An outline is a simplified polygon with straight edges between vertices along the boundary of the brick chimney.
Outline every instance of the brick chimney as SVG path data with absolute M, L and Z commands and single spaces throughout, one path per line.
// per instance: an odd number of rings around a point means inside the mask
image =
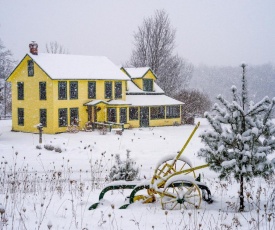
M 35 41 L 31 41 L 33 42 L 29 44 L 30 52 L 30 53 L 34 55 L 38 55 L 38 45 Z

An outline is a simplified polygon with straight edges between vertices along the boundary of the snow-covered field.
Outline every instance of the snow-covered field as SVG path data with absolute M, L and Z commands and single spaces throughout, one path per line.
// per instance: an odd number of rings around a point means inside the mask
M 257 179 L 245 184 L 246 204 L 246 212 L 238 213 L 238 189 L 239 185 L 235 180 L 225 181 L 219 181 L 215 173 L 206 168 L 196 171 L 202 175 L 202 181 L 208 185 L 212 193 L 214 202 L 210 204 L 203 201 L 200 209 L 192 210 L 162 210 L 159 198 L 155 203 L 147 204 L 136 202 L 124 210 L 117 209 L 126 203 L 130 190 L 111 191 L 106 194 L 103 204 L 96 209 L 89 212 L 88 208 L 97 201 L 100 191 L 108 182 L 109 171 L 114 162 L 114 154 L 120 154 L 123 160 L 126 156 L 126 150 L 130 150 L 131 156 L 135 161 L 140 171 L 140 180 L 149 180 L 159 159 L 168 154 L 176 154 L 180 150 L 195 126 L 188 125 L 173 127 L 162 127 L 125 130 L 122 136 L 111 133 L 100 135 L 98 131 L 90 132 L 80 132 L 76 134 L 67 133 L 54 135 L 43 134 L 42 150 L 38 148 L 39 136 L 36 134 L 11 132 L 11 121 L 0 120 L 0 155 L 1 159 L 0 172 L 0 202 L 5 211 L 1 217 L 1 229 L 121 229 L 173 229 L 275 229 L 274 198 L 275 178 L 267 182 L 261 179 Z M 209 128 L 205 119 L 200 119 L 201 124 L 185 151 L 183 155 L 189 158 L 195 167 L 206 163 L 197 157 L 197 152 L 202 145 L 198 136 L 201 131 Z M 62 150 L 61 153 L 44 149 L 43 144 L 51 145 Z

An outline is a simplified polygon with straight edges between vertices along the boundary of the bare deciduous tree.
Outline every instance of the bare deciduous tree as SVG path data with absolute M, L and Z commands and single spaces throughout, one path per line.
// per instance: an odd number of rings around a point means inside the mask
M 0 88 L 2 92 L 0 103 L 0 117 L 2 116 L 6 117 L 7 115 L 11 113 L 11 87 L 10 83 L 5 82 L 6 78 L 9 76 L 13 69 L 16 62 L 13 58 L 12 52 L 4 46 L 0 38 Z
M 185 103 L 182 107 L 182 118 L 184 123 L 193 123 L 195 115 L 196 116 L 198 116 L 203 117 L 204 113 L 210 109 L 212 104 L 211 100 L 210 100 L 208 95 L 196 89 L 186 89 L 182 90 L 178 93 L 175 96 L 176 99 L 181 101 Z
M 0 79 L 6 79 L 11 72 L 14 66 L 15 62 L 13 59 L 13 58 L 12 54 L 10 50 L 6 49 L 1 40 L 0 41 Z
M 50 44 L 47 43 L 46 45 L 46 49 L 47 53 L 58 54 L 68 54 L 68 50 L 63 47 L 65 46 L 63 46 L 56 41 L 52 42 L 48 43 Z
M 126 63 L 127 66 L 142 67 L 149 66 L 158 77 L 158 83 L 164 90 L 167 94 L 172 96 L 181 88 L 187 86 L 192 75 L 193 69 L 193 65 L 189 63 L 177 55 L 173 54 L 175 46 L 175 38 L 176 30 L 172 28 L 167 13 L 163 10 L 158 10 L 153 17 L 150 17 L 144 20 L 142 25 L 138 27 L 138 31 L 134 35 L 134 44 L 135 48 L 132 52 L 129 62 Z
M 6 77 L 7 78 L 14 68 L 15 62 L 13 58 L 12 52 L 4 46 L 1 40 L 0 41 L 0 88 L 2 92 L 0 104 L 0 116 L 2 115 L 6 116 L 7 114 L 11 112 L 11 88 L 10 84 L 5 82 Z
M 189 84 L 192 77 L 193 69 L 194 69 L 192 64 L 177 55 L 173 55 L 175 56 L 172 56 L 167 60 L 165 65 L 164 65 L 159 68 L 158 81 L 159 86 L 168 94 L 171 96 L 174 96 L 178 94 L 181 90 L 186 88 Z

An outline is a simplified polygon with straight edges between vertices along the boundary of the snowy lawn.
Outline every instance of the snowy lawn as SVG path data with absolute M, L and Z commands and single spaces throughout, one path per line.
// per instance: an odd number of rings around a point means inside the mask
M 200 209 L 184 210 L 162 210 L 159 198 L 152 204 L 134 203 L 124 210 L 118 208 L 128 202 L 127 198 L 131 190 L 120 190 L 108 192 L 98 209 L 88 211 L 89 207 L 97 201 L 102 188 L 109 183 L 108 179 L 109 171 L 114 162 L 114 156 L 119 153 L 124 160 L 128 149 L 140 171 L 140 182 L 151 179 L 156 165 L 161 157 L 171 154 L 176 155 L 192 132 L 194 126 L 188 125 L 173 127 L 162 127 L 125 130 L 122 136 L 111 133 L 100 135 L 98 131 L 90 132 L 80 132 L 76 134 L 65 133 L 54 135 L 43 135 L 43 143 L 39 149 L 39 136 L 35 134 L 15 132 L 11 132 L 11 121 L 0 120 L 0 145 L 1 169 L 0 202 L 4 212 L 1 216 L 1 229 L 115 229 L 246 229 L 275 229 L 275 200 L 275 179 L 272 178 L 267 182 L 262 179 L 257 179 L 245 184 L 246 195 L 245 212 L 241 213 L 237 212 L 239 203 L 238 196 L 239 185 L 235 180 L 225 181 L 219 181 L 215 173 L 206 168 L 196 171 L 197 174 L 201 173 L 203 182 L 207 184 L 211 190 L 214 202 L 210 204 L 203 201 Z M 205 119 L 200 119 L 201 124 L 185 151 L 183 155 L 189 158 L 194 167 L 206 163 L 197 157 L 198 150 L 203 146 L 198 136 L 201 131 L 210 128 Z M 61 152 L 51 151 L 44 149 L 45 144 L 52 146 Z

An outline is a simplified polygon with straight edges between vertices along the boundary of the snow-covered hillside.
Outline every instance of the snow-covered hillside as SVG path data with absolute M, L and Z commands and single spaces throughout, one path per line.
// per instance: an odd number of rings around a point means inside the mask
M 4 212 L 1 217 L 2 229 L 118 229 L 210 229 L 275 229 L 275 200 L 275 179 L 273 178 L 266 182 L 262 179 L 258 179 L 245 183 L 245 212 L 238 214 L 238 185 L 235 180 L 221 181 L 217 180 L 217 174 L 206 168 L 196 171 L 197 174 L 201 173 L 203 182 L 207 184 L 211 190 L 214 202 L 210 204 L 203 201 L 200 209 L 184 210 L 162 210 L 159 198 L 152 204 L 134 203 L 124 210 L 117 209 L 127 202 L 130 190 L 109 191 L 104 198 L 103 204 L 93 211 L 88 211 L 89 207 L 97 201 L 102 188 L 109 183 L 108 178 L 109 171 L 114 162 L 114 156 L 119 153 L 124 160 L 128 150 L 139 168 L 141 181 L 148 180 L 152 177 L 155 166 L 160 159 L 168 154 L 176 154 L 180 150 L 195 126 L 188 125 L 171 127 L 162 127 L 125 130 L 122 136 L 111 133 L 101 136 L 99 132 L 81 132 L 74 134 L 66 133 L 54 135 L 43 135 L 43 144 L 39 145 L 39 135 L 28 133 L 11 132 L 11 121 L 4 121 L 0 120 L 0 155 L 1 159 L 0 172 L 0 202 Z M 196 156 L 198 151 L 202 146 L 198 134 L 209 127 L 205 119 L 200 119 L 201 124 L 185 151 L 183 155 L 189 158 L 193 166 L 206 164 Z M 63 152 L 49 151 L 44 148 L 45 144 L 51 145 Z

